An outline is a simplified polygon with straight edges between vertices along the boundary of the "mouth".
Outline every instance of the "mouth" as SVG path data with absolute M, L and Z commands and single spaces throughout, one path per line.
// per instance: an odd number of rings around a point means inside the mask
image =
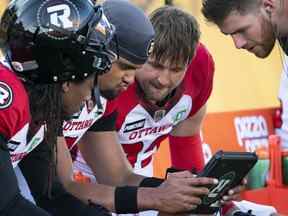
M 251 46 L 253 47 L 247 48 L 245 49 L 249 51 L 249 52 L 253 52 L 254 53 L 253 51 L 255 47 L 256 46 Z
M 127 90 L 128 86 L 129 85 L 120 85 L 119 88 L 120 91 L 123 91 Z
M 165 87 L 152 83 L 150 83 L 150 86 L 157 90 L 160 90 L 164 88 Z

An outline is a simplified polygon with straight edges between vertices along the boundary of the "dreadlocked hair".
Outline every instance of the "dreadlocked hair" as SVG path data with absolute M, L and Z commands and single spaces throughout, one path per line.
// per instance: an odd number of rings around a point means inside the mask
M 49 171 L 47 184 L 43 192 L 43 193 L 48 193 L 50 197 L 52 187 L 52 183 L 56 172 L 57 156 L 57 138 L 59 131 L 62 127 L 63 122 L 62 101 L 62 95 L 58 93 L 62 91 L 62 84 L 59 83 L 55 84 L 37 84 L 33 83 L 25 82 L 25 86 L 29 96 L 30 104 L 30 110 L 32 118 L 32 122 L 29 131 L 29 136 L 32 136 L 39 128 L 41 126 L 45 123 L 45 134 L 44 141 L 49 147 Z

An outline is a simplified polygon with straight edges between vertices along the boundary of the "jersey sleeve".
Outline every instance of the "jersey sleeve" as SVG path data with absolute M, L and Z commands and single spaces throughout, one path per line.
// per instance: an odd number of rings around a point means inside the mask
M 107 104 L 104 115 L 91 126 L 88 131 L 100 132 L 101 131 L 112 131 L 116 130 L 115 124 L 116 124 L 117 115 L 116 106 L 116 101 L 114 100 L 112 101 L 108 101 Z
M 0 68 L 0 128 L 0 133 L 4 138 L 8 140 L 20 130 L 24 125 L 30 121 L 30 117 L 28 97 L 25 90 L 23 85 L 13 73 L 7 69 L 3 69 L 3 65 Z
M 198 47 L 197 46 L 197 51 L 195 56 L 188 68 L 188 70 L 193 70 L 196 74 L 197 72 L 197 80 L 201 81 L 199 85 L 197 85 L 197 86 L 200 90 L 198 94 L 193 101 L 193 105 L 192 109 L 190 113 L 190 116 L 194 115 L 203 105 L 205 105 L 211 94 L 213 86 L 213 82 L 215 66 L 212 56 L 204 45 L 200 43 Z
M 106 116 L 101 117 L 101 118 L 94 123 L 89 129 L 88 131 L 100 132 L 101 131 L 114 131 L 115 129 L 115 124 L 117 116 L 117 115 L 116 111 Z
M 12 108 L 7 108 L 4 110 L 0 109 L 0 134 L 7 140 L 9 140 L 13 135 L 16 130 L 17 126 L 17 121 L 19 118 L 18 112 Z

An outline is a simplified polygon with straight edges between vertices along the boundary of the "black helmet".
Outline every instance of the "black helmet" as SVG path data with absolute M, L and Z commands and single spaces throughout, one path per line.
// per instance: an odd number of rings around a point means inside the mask
M 0 40 L 6 48 L 6 56 L 13 70 L 20 76 L 29 81 L 41 83 L 51 83 L 75 80 L 83 80 L 91 74 L 96 72 L 101 74 L 109 70 L 111 66 L 111 61 L 118 56 L 108 48 L 110 42 L 113 37 L 115 29 L 113 25 L 109 23 L 103 12 L 102 7 L 96 6 L 89 0 L 13 0 L 5 11 L 0 24 Z

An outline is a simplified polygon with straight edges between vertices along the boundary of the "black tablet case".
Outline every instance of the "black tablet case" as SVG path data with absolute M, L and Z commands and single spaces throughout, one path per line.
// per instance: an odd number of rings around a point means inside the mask
M 230 189 L 240 184 L 242 180 L 248 173 L 255 164 L 257 162 L 258 158 L 255 153 L 243 152 L 230 152 L 218 151 L 206 165 L 202 172 L 197 175 L 200 177 L 210 177 L 217 178 L 220 182 L 216 185 L 210 185 L 208 186 L 210 193 L 206 196 L 202 197 L 202 204 L 192 211 L 190 213 L 197 214 L 210 214 L 215 212 L 219 210 L 218 202 L 225 193 Z

